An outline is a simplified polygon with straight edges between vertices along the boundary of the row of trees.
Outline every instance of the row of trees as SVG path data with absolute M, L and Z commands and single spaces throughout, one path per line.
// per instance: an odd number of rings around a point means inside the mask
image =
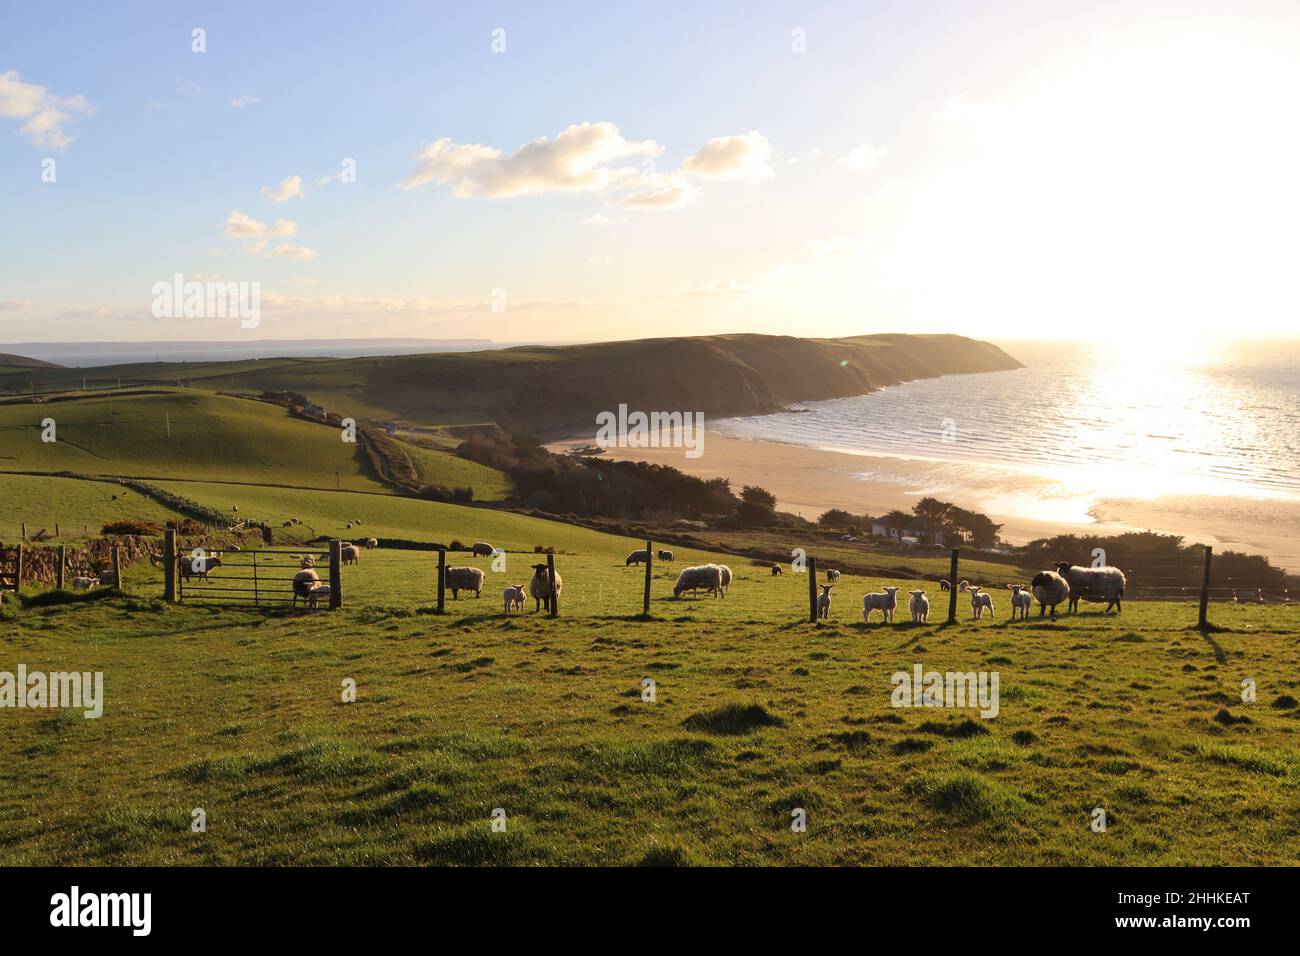
M 914 506 L 911 513 L 895 509 L 877 518 L 867 515 L 854 515 L 841 509 L 831 509 L 821 515 L 817 523 L 823 527 L 855 531 L 866 534 L 875 523 L 900 534 L 914 530 L 919 531 L 922 540 L 937 540 L 942 536 L 945 541 L 960 541 L 977 548 L 988 548 L 997 544 L 1002 525 L 994 522 L 987 516 L 932 497 L 924 497 Z

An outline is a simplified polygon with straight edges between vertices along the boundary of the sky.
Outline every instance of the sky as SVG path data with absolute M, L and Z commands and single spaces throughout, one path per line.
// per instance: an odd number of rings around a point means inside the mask
M 1297 334 L 1300 191 L 1300 3 L 1009 2 L 681 3 L 22 3 L 0 0 L 0 342 L 410 337 L 566 341 L 732 332 L 833 336 L 881 332 L 950 332 L 1000 339 L 1111 339 L 1137 348 Z M 258 320 L 158 307 L 159 285 L 179 274 L 188 282 L 257 284 Z

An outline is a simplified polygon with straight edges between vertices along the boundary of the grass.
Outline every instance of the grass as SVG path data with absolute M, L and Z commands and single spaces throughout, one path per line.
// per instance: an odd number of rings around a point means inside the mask
M 0 608 L 5 670 L 103 670 L 107 701 L 98 721 L 61 711 L 5 710 L 0 749 L 0 864 L 863 864 L 1294 865 L 1300 840 L 1299 708 L 1300 667 L 1295 607 L 1213 606 L 1214 643 L 1189 628 L 1196 610 L 1188 604 L 1131 602 L 1119 618 L 1092 611 L 1055 622 L 973 622 L 965 612 L 957 625 L 863 625 L 857 595 L 907 578 L 844 575 L 827 625 L 806 624 L 806 579 L 727 559 L 736 575 L 726 600 L 670 597 L 677 569 L 708 554 L 679 548 L 677 565 L 655 565 L 650 619 L 638 619 L 643 570 L 622 565 L 636 541 L 516 515 L 400 498 L 182 482 L 191 495 L 270 512 L 281 507 L 332 535 L 343 518 L 361 517 L 365 534 L 487 541 L 510 550 L 501 574 L 486 559 L 452 558 L 487 570 L 488 590 L 433 615 L 433 554 L 377 549 L 344 571 L 345 608 L 332 613 L 162 603 L 157 569 L 132 565 L 123 597 Z M 918 662 L 930 670 L 998 670 L 1002 692 L 999 716 L 891 707 L 891 675 Z M 500 613 L 500 588 L 525 578 L 534 544 L 554 544 L 564 582 L 560 618 Z M 1241 703 L 1242 678 L 1255 679 L 1259 703 Z M 1090 812 L 1106 808 L 1107 832 L 1090 831 Z M 807 833 L 790 831 L 792 810 L 807 811 Z M 191 832 L 191 812 L 205 810 L 207 833 Z M 494 809 L 505 810 L 507 831 L 490 829 Z M 644 677 L 656 681 L 655 702 L 641 699 Z M 342 701 L 344 681 L 356 681 L 356 703 Z M 1251 722 L 1215 720 L 1222 708 Z
M 171 510 L 138 492 L 114 483 L 74 479 L 0 474 L 0 540 L 11 545 L 19 540 L 24 522 L 31 536 L 44 528 L 53 536 L 58 525 L 59 537 L 50 539 L 54 543 L 71 543 L 98 536 L 103 525 L 111 521 L 127 519 L 142 519 L 159 524 L 176 517 Z

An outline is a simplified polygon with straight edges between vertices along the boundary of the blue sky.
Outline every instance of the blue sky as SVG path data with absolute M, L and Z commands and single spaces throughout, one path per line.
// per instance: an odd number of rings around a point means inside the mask
M 0 341 L 231 338 L 240 328 L 215 320 L 158 319 L 150 314 L 151 285 L 174 275 L 260 283 L 267 321 L 244 335 L 341 337 L 482 334 L 501 339 L 564 339 L 747 330 L 829 335 L 888 330 L 1014 334 L 1073 278 L 1061 263 L 1106 248 L 1114 220 L 1169 186 L 1160 164 L 1185 166 L 1186 148 L 1221 114 L 1233 147 L 1268 154 L 1251 196 L 1286 211 L 1296 197 L 1280 178 L 1297 145 L 1285 130 L 1246 144 L 1254 114 L 1294 93 L 1295 12 L 1287 5 L 1177 5 L 900 3 L 520 4 L 4 4 L 0 49 L 0 260 Z M 1200 252 L 1178 245 L 1178 255 L 1135 275 L 1128 259 L 1105 252 L 1092 272 L 1109 278 L 1109 296 L 1055 305 L 1084 314 L 1116 298 L 1150 305 L 1170 300 L 1168 284 Z M 1259 285 L 1258 269 L 1282 267 L 1272 215 L 1243 222 L 1216 205 L 1211 226 L 1260 233 L 1260 253 L 1232 267 L 1252 270 L 1258 305 L 1282 304 L 1280 279 Z M 1182 173 L 1213 192 L 1241 193 L 1225 146 Z M 1172 89 L 1186 90 L 1196 109 L 1173 110 L 1160 140 L 1141 143 L 1146 103 L 1165 103 Z M 548 163 L 596 163 L 585 181 L 535 171 L 519 147 L 543 138 Z M 1168 226 L 1175 247 L 1186 229 L 1173 191 L 1136 233 Z M 560 150 L 564 129 L 600 123 L 594 146 Z M 1180 290 L 1187 303 L 1228 300 L 1243 274 L 1217 288 Z M 234 236 L 226 223 L 235 212 L 285 235 Z M 45 106 L 65 115 L 52 133 L 23 128 Z M 303 194 L 277 203 L 263 196 L 298 176 Z M 1217 60 L 1234 82 L 1209 86 L 1198 80 Z M 1110 158 L 1128 149 L 1154 161 L 1112 168 Z M 355 159 L 357 181 L 318 183 Z M 442 141 L 416 186 L 421 151 Z M 1041 216 L 1059 198 L 1068 227 Z M 193 28 L 206 30 L 206 53 L 191 51 Z M 41 182 L 44 160 L 56 162 L 56 181 Z M 505 52 L 491 49 L 496 28 L 505 29 Z M 494 290 L 504 290 L 506 309 L 490 309 Z M 1034 266 L 1028 281 L 1008 263 Z

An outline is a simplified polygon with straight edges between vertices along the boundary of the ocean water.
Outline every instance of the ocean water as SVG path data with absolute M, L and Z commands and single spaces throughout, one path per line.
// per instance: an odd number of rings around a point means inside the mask
M 975 487 L 989 510 L 1055 520 L 1084 520 L 1096 500 L 1107 498 L 1152 498 L 1167 494 L 1220 495 L 1300 501 L 1300 340 L 1282 342 L 1240 343 L 1163 354 L 1158 350 L 1097 347 L 1072 343 L 998 343 L 1027 366 L 1013 371 L 953 376 L 907 383 L 864 396 L 799 405 L 790 413 L 715 421 L 713 427 L 726 434 L 873 456 L 858 476 L 878 480 L 915 480 L 916 468 L 891 468 L 890 459 L 929 463 L 926 493 L 958 495 Z

